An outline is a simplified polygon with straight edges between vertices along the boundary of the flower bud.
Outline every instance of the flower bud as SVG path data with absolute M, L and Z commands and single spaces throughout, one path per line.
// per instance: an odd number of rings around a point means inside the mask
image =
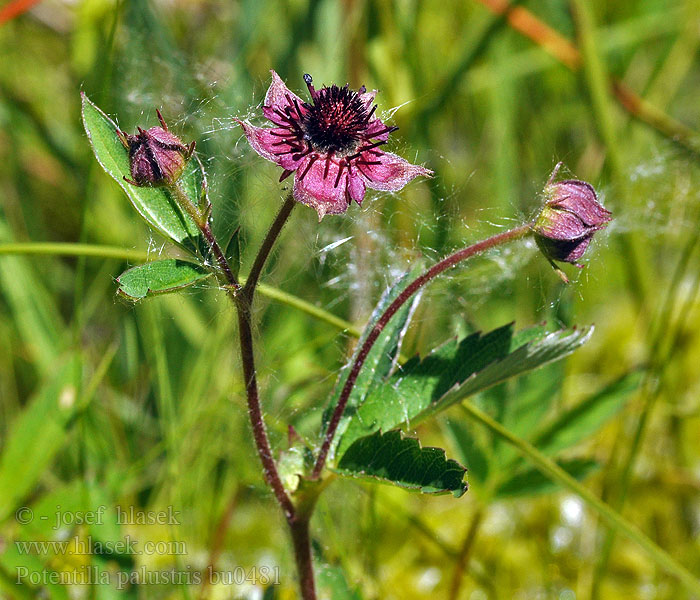
M 173 185 L 182 173 L 194 150 L 195 142 L 186 147 L 176 136 L 169 132 L 160 111 L 156 111 L 162 127 L 154 127 L 145 131 L 139 127 L 137 135 L 130 135 L 122 131 L 118 132 L 122 142 L 129 152 L 131 179 L 124 177 L 126 181 L 137 186 L 151 186 L 155 187 Z
M 555 169 L 544 191 L 545 197 L 545 204 L 535 222 L 533 229 L 538 246 L 549 260 L 566 262 L 582 267 L 577 263 L 587 248 L 595 232 L 605 227 L 612 217 L 611 213 L 598 202 L 594 188 L 586 182 L 575 180 L 567 180 L 554 183 L 553 179 L 562 163 L 559 163 Z

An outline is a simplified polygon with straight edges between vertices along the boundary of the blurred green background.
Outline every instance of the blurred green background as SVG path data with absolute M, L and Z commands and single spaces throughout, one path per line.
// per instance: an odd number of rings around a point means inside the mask
M 3 3 L 30 10 L 0 18 L 0 167 L 0 589 L 6 598 L 262 598 L 261 585 L 217 585 L 70 586 L 16 577 L 21 566 L 34 573 L 146 572 L 279 567 L 280 581 L 265 597 L 295 598 L 292 555 L 280 511 L 264 485 L 248 428 L 232 312 L 223 294 L 204 287 L 131 305 L 115 298 L 115 278 L 142 254 L 177 253 L 140 220 L 119 188 L 97 165 L 80 124 L 80 89 L 128 130 L 155 125 L 155 107 L 184 141 L 195 139 L 209 177 L 216 229 L 222 236 L 241 224 L 245 271 L 284 194 L 277 168 L 252 153 L 231 117 L 255 117 L 273 69 L 304 98 L 303 72 L 312 73 L 315 82 L 378 89 L 378 112 L 399 127 L 388 148 L 435 171 L 435 179 L 414 182 L 398 194 L 369 193 L 363 207 L 318 223 L 314 210 L 297 207 L 264 281 L 361 326 L 384 288 L 421 255 L 429 260 L 532 217 L 551 169 L 561 159 L 571 175 L 592 182 L 616 219 L 586 254 L 586 269 L 565 268 L 574 281 L 565 287 L 530 242 L 517 243 L 456 270 L 427 290 L 404 343 L 403 354 L 424 353 L 451 336 L 516 321 L 518 328 L 537 323 L 597 325 L 592 340 L 568 359 L 477 400 L 518 435 L 535 441 L 538 427 L 631 373 L 640 373 L 589 431 L 574 436 L 562 457 L 596 461 L 583 482 L 694 573 L 700 572 L 700 432 L 699 179 L 700 4 L 696 0 L 595 2 L 552 0 L 522 2 L 508 21 L 488 9 L 504 2 L 425 0 L 57 1 Z M 418 430 L 423 443 L 441 446 L 469 466 L 470 491 L 462 498 L 417 496 L 395 488 L 336 481 L 322 497 L 312 524 L 322 580 L 344 576 L 354 590 L 346 598 L 685 598 L 689 594 L 625 537 L 615 538 L 572 493 L 527 480 L 507 494 L 493 492 L 493 474 L 505 476 L 515 455 L 455 408 Z M 310 437 L 354 339 L 303 312 L 261 296 L 257 305 L 258 364 L 267 421 L 275 446 L 285 447 L 288 423 Z M 143 554 L 36 551 L 24 555 L 18 541 L 74 540 L 83 539 L 182 542 L 185 552 Z M 7 243 L 70 242 L 123 247 L 122 258 L 39 255 Z M 180 511 L 178 524 L 118 525 L 116 506 Z M 107 506 L 102 526 L 68 523 L 56 528 L 54 515 L 96 510 Z M 24 524 L 19 507 L 29 507 L 36 518 Z M 620 103 L 628 89 L 644 101 Z M 490 451 L 470 454 L 471 439 Z M 537 19 L 563 37 L 544 35 Z

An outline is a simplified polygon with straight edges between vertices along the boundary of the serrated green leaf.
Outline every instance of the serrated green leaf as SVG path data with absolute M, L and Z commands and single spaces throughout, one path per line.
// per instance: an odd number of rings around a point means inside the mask
M 82 114 L 84 127 L 98 162 L 106 172 L 117 182 L 127 195 L 138 213 L 157 231 L 193 252 L 201 252 L 205 249 L 198 227 L 188 214 L 181 209 L 165 188 L 143 187 L 135 186 L 126 182 L 123 177 L 130 177 L 130 166 L 128 152 L 119 138 L 117 125 L 82 93 Z M 204 173 L 200 162 L 195 158 L 189 161 L 179 181 L 182 188 L 195 205 L 199 204 L 204 181 Z
M 454 460 L 447 460 L 443 449 L 432 447 L 421 447 L 417 439 L 404 436 L 400 430 L 394 430 L 383 434 L 379 432 L 357 440 L 348 448 L 334 470 L 342 475 L 359 478 L 365 478 L 389 483 L 408 489 L 430 494 L 441 494 L 451 492 L 458 497 L 466 493 L 467 485 L 463 480 L 466 469 Z
M 420 300 L 420 292 L 401 307 L 386 325 L 369 352 L 350 395 L 344 414 L 336 431 L 335 440 L 339 440 L 348 422 L 371 390 L 382 383 L 395 365 L 407 326 Z M 325 431 L 332 412 L 336 405 L 349 374 L 350 368 L 364 342 L 385 310 L 422 271 L 422 266 L 418 264 L 408 271 L 383 293 L 370 318 L 358 342 L 351 361 L 341 370 L 329 405 L 324 413 L 322 431 Z
M 536 327 L 514 334 L 509 349 L 500 356 L 498 347 L 488 348 L 485 355 L 477 361 L 486 366 L 476 371 L 437 401 L 433 403 L 420 415 L 421 419 L 444 409 L 467 397 L 513 377 L 533 370 L 566 356 L 588 341 L 593 331 L 593 327 L 580 329 L 568 328 L 548 333 L 541 327 Z
M 550 492 L 557 488 L 558 484 L 549 477 L 536 468 L 527 468 L 517 472 L 497 488 L 494 498 L 510 498 L 526 496 Z M 570 459 L 556 462 L 560 467 L 577 480 L 581 480 L 601 465 L 597 461 L 590 459 Z
M 509 378 L 534 369 L 569 354 L 589 338 L 592 329 L 566 329 L 547 334 L 541 326 L 516 333 L 512 332 L 514 327 L 510 324 L 484 335 L 475 333 L 459 341 L 451 340 L 422 359 L 415 357 L 386 380 L 385 384 L 374 388 L 367 396 L 364 402 L 348 419 L 346 430 L 338 445 L 337 456 L 342 456 L 344 451 L 356 440 L 380 430 L 388 430 L 422 420 L 453 405 L 470 395 L 488 388 Z
M 552 455 L 563 449 L 571 447 L 597 431 L 605 423 L 619 412 L 628 396 L 637 389 L 641 380 L 642 374 L 638 372 L 634 372 L 625 375 L 612 383 L 599 392 L 591 396 L 572 409 L 565 412 L 535 438 L 533 445 L 545 454 Z
M 173 292 L 192 285 L 210 276 L 212 272 L 198 265 L 177 259 L 168 259 L 152 262 L 129 269 L 116 278 L 119 285 L 118 293 L 132 301 L 137 301 L 151 295 Z

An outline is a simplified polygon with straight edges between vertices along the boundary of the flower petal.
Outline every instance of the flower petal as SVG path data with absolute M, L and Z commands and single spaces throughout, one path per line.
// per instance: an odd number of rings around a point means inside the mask
M 537 233 L 551 240 L 570 241 L 578 240 L 599 228 L 587 226 L 577 215 L 565 210 L 550 209 L 546 206 L 545 211 L 552 211 L 545 214 L 550 218 L 538 219 Z
M 376 149 L 362 153 L 352 165 L 357 167 L 365 178 L 368 187 L 378 190 L 387 191 L 396 191 L 400 189 L 417 176 L 432 176 L 432 171 L 421 166 L 412 164 L 397 155 L 380 151 Z
M 552 260 L 570 263 L 575 265 L 581 267 L 577 262 L 584 254 L 590 243 L 594 232 L 589 233 L 589 234 L 574 240 L 559 240 L 551 239 L 539 236 L 536 236 L 536 242 L 545 255 Z
M 348 174 L 348 191 L 351 198 L 356 201 L 358 205 L 361 205 L 365 195 L 366 189 L 366 185 L 364 179 L 356 169 Z
M 310 156 L 304 159 L 303 163 L 299 165 L 294 182 L 293 195 L 296 200 L 315 209 L 319 216 L 319 221 L 327 214 L 338 214 L 345 213 L 349 205 L 347 168 L 342 168 L 334 161 L 325 157 Z
M 253 126 L 239 119 L 235 119 L 238 124 L 240 124 L 252 148 L 261 156 L 279 165 L 285 169 L 292 171 L 296 169 L 303 159 L 297 152 L 292 152 L 296 147 L 285 141 L 285 138 L 273 134 L 272 132 L 281 132 L 280 130 L 263 128 Z
M 575 213 L 587 226 L 599 226 L 608 223 L 612 218 L 612 213 L 603 207 L 597 200 L 597 196 L 593 187 L 588 183 L 577 180 L 568 180 L 551 184 L 549 193 L 555 197 L 547 204 Z
M 593 233 L 577 241 L 566 255 L 561 261 L 568 262 L 574 264 L 582 257 L 591 242 Z
M 359 94 L 361 102 L 364 104 L 367 109 L 372 105 L 377 94 L 379 90 L 374 90 L 369 92 L 364 92 Z M 363 87 L 362 89 L 364 89 L 364 85 Z
M 271 69 L 272 79 L 271 84 L 266 94 L 263 110 L 264 116 L 278 124 L 285 120 L 275 113 L 278 111 L 287 115 L 287 108 L 291 108 L 291 119 L 296 120 L 302 116 L 298 114 L 299 110 L 305 112 L 303 106 L 304 102 L 295 94 L 291 92 L 275 71 Z
M 370 121 L 364 133 L 367 139 L 376 139 L 384 141 L 388 139 L 389 135 L 393 129 L 385 125 L 381 120 L 377 118 Z

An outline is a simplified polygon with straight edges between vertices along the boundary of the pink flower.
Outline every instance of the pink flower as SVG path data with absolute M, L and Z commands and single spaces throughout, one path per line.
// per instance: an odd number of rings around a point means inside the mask
M 129 152 L 131 179 L 124 177 L 127 182 L 137 186 L 151 186 L 156 187 L 173 185 L 181 175 L 195 148 L 195 141 L 186 146 L 175 136 L 170 132 L 160 112 L 156 110 L 161 127 L 155 127 L 145 130 L 139 127 L 137 135 L 132 135 L 118 130 L 117 133 L 122 143 Z
M 311 103 L 305 102 L 289 90 L 274 70 L 272 72 L 272 82 L 266 96 L 262 114 L 275 125 L 271 128 L 256 127 L 237 119 L 253 149 L 261 156 L 284 168 L 280 181 L 295 173 L 293 195 L 296 200 L 317 210 L 320 219 L 327 214 L 340 214 L 345 212 L 353 199 L 361 205 L 367 187 L 385 191 L 397 191 L 418 175 L 429 176 L 433 173 L 424 167 L 412 164 L 397 155 L 378 149 L 387 142 L 389 134 L 398 128 L 385 125 L 375 114 L 376 107 L 372 103 L 377 92 L 366 92 L 364 86 L 357 91 L 335 85 L 315 90 L 310 75 L 303 75 L 311 97 Z

